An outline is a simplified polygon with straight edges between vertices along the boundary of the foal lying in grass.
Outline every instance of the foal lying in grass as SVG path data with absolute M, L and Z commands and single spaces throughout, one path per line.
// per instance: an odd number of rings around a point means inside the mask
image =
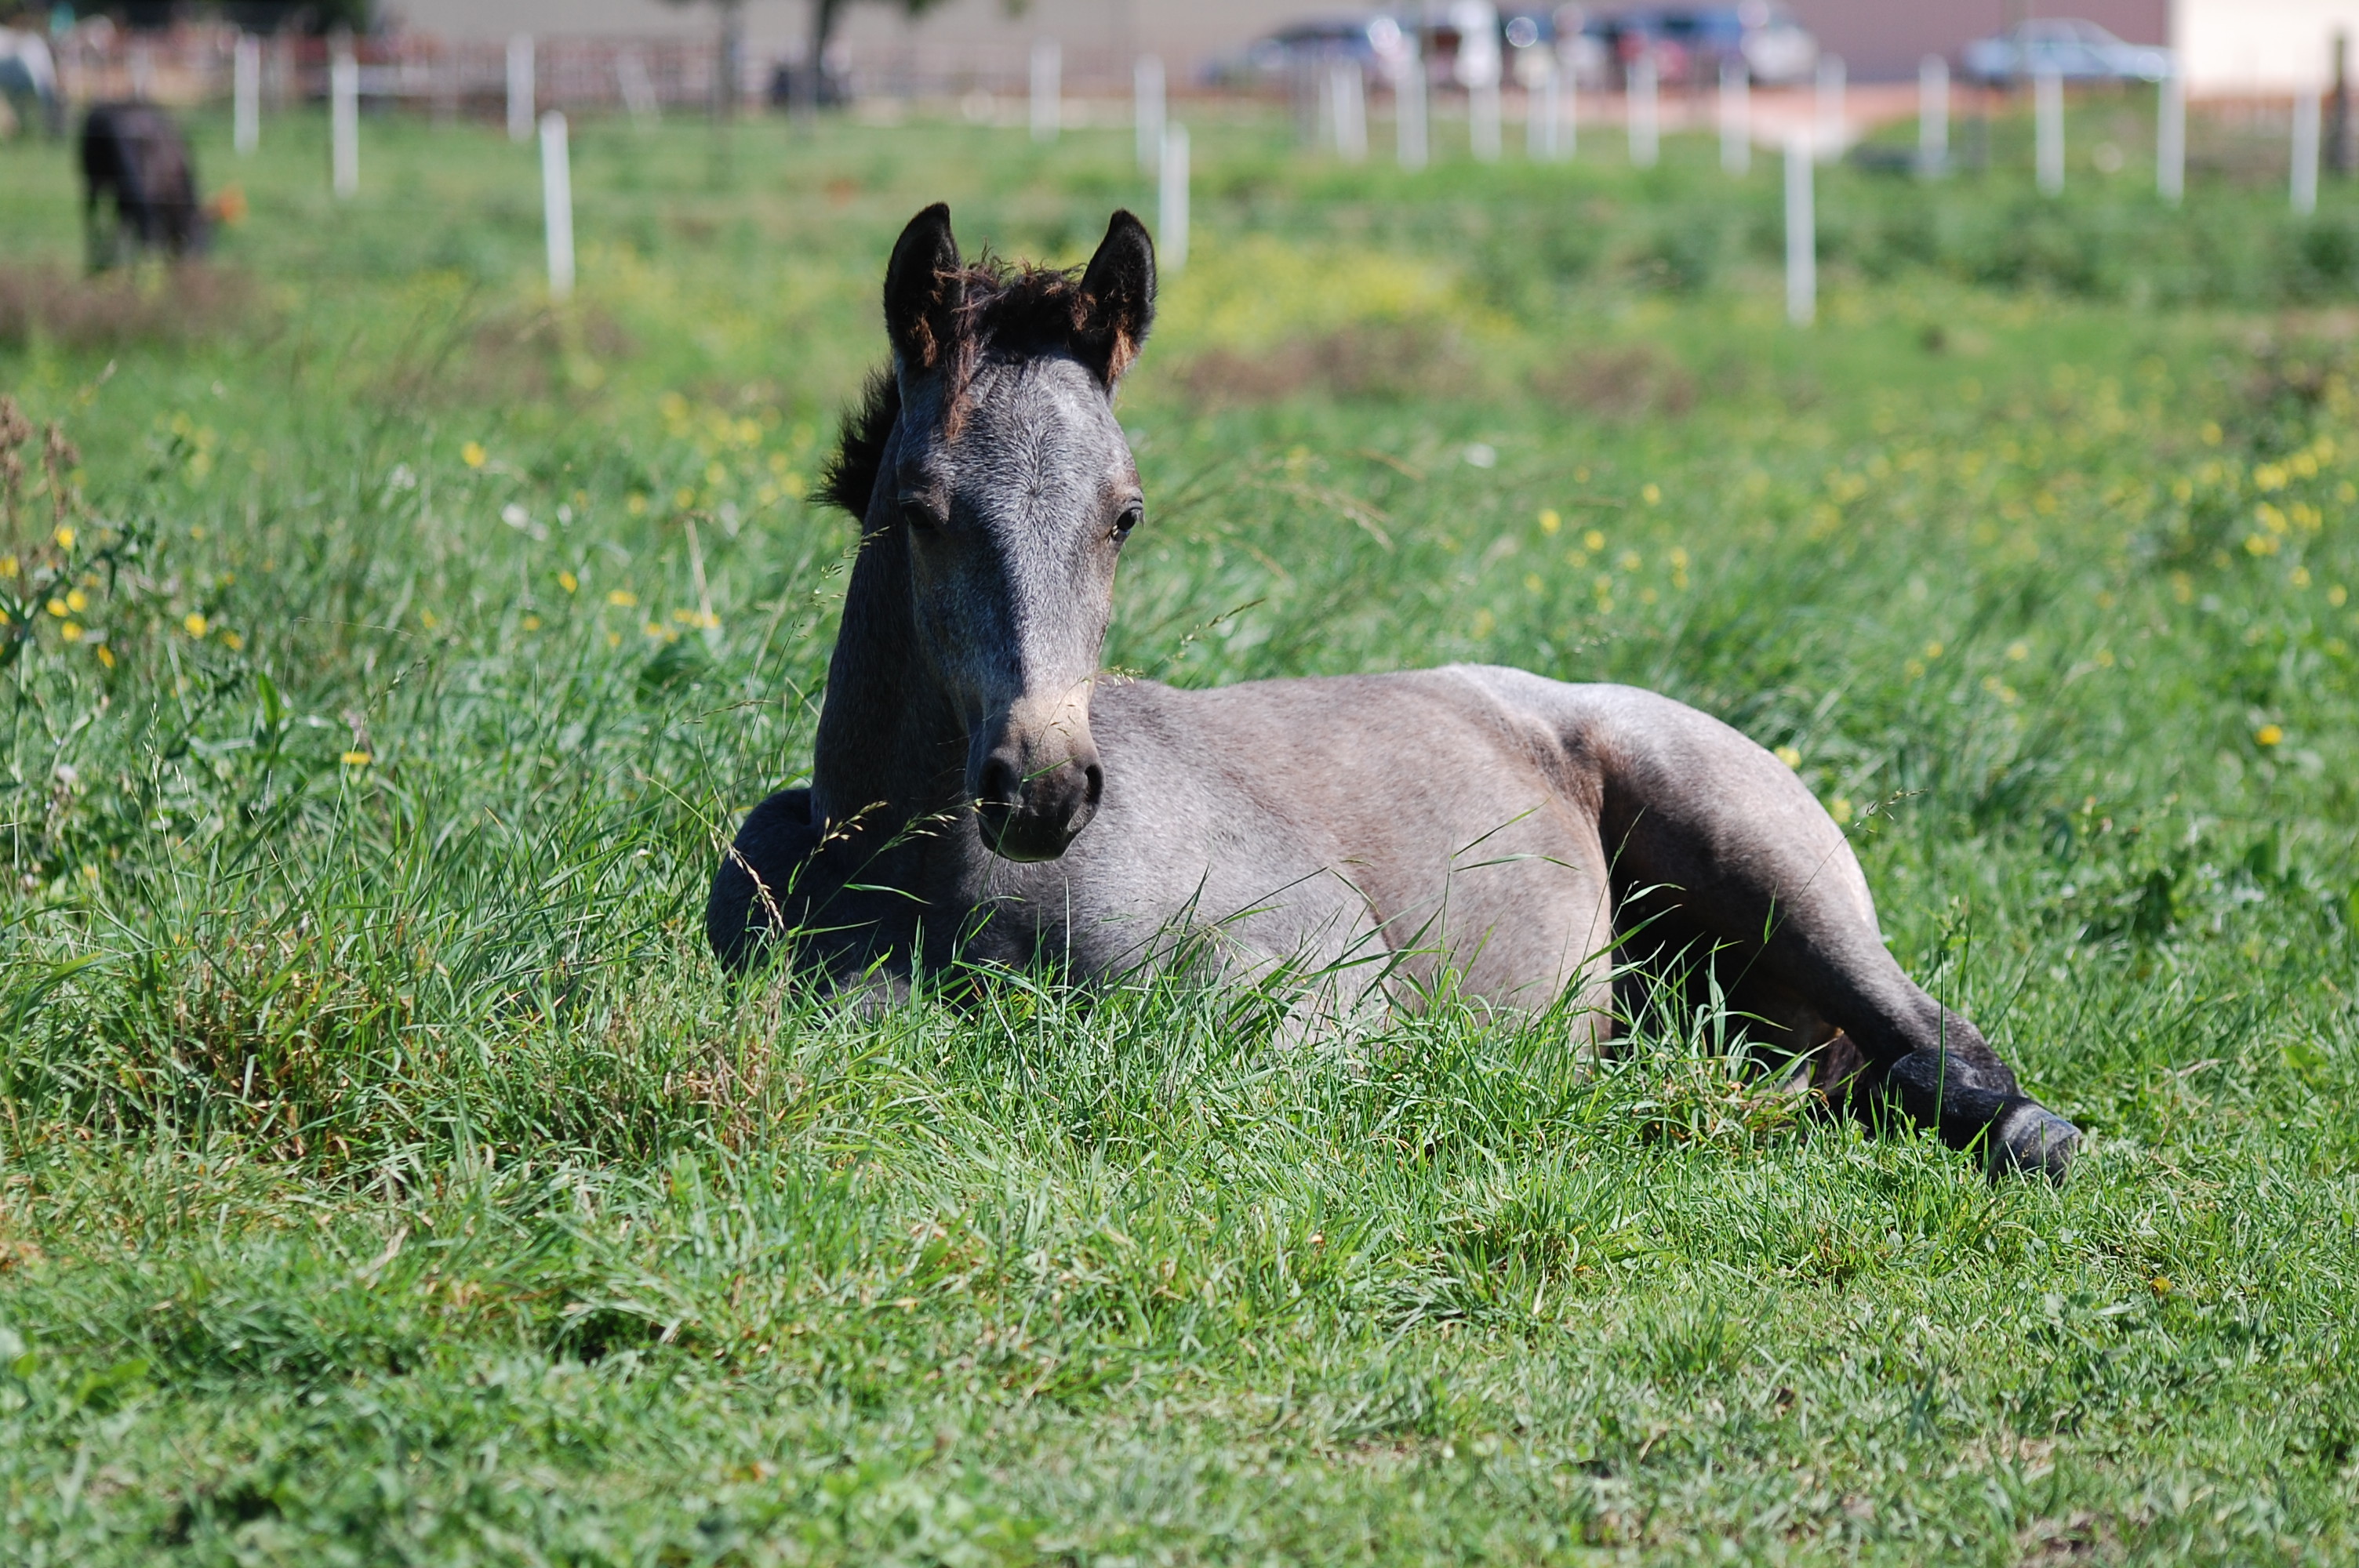
M 1145 503 L 1111 398 L 1150 328 L 1156 283 L 1151 242 L 1136 219 L 1119 211 L 1083 276 L 962 265 L 943 206 L 914 218 L 893 250 L 884 291 L 892 361 L 846 432 L 827 493 L 865 524 L 820 719 L 810 787 L 776 794 L 751 812 L 718 871 L 707 912 L 711 944 L 735 968 L 782 939 L 795 962 L 845 986 L 897 985 L 951 956 L 1015 965 L 1049 957 L 1093 977 L 1187 956 L 1234 974 L 1294 964 L 1332 977 L 1375 955 L 1387 989 L 1452 975 L 1465 995 L 1533 1011 L 1569 997 L 1582 1034 L 1611 1036 L 1615 964 L 1692 986 L 1709 966 L 1765 1058 L 1805 1056 L 1828 1099 L 1871 1119 L 1913 1121 L 2004 1170 L 2064 1175 L 2080 1133 L 2029 1098 L 1972 1023 L 1913 984 L 1884 947 L 1864 877 L 1843 835 L 1788 768 L 1732 728 L 1669 698 L 1622 686 L 1562 684 L 1514 669 L 1475 666 L 1186 691 L 1099 674 L 1117 561 Z

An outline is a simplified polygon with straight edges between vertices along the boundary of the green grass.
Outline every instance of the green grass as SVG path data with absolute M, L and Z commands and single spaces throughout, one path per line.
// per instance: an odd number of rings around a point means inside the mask
M 37 143 L 0 146 L 0 384 L 80 447 L 64 546 L 35 449 L 9 579 L 0 994 L 0 1559 L 58 1562 L 1941 1561 L 2345 1561 L 2359 1555 L 2359 1038 L 2354 1040 L 2359 464 L 2346 189 L 2297 224 L 2274 184 L 2201 173 L 2182 214 L 2076 167 L 2073 202 L 2038 203 L 2007 124 L 1991 172 L 1935 186 L 1830 170 L 1821 326 L 1780 323 L 1775 170 L 1732 187 L 1687 143 L 1639 177 L 1595 137 L 1571 169 L 1340 170 L 1247 118 L 1200 125 L 1197 254 L 1124 401 L 1150 501 L 1119 592 L 1110 662 L 1187 684 L 1478 658 L 1666 689 L 1789 753 L 1856 838 L 1896 951 L 2092 1136 L 2067 1187 L 1992 1186 L 1938 1146 L 1821 1125 L 1731 1069 L 1708 1027 L 1658 1026 L 1603 1065 L 1443 1008 L 1354 1038 L 1275 1036 L 1266 999 L 1141 984 L 1088 996 L 1025 976 L 865 1022 L 834 1017 L 774 978 L 733 989 L 701 951 L 701 892 L 734 815 L 804 768 L 853 524 L 799 500 L 880 336 L 874 298 L 889 240 L 918 205 L 948 197 L 967 245 L 1077 261 L 1114 204 L 1151 205 L 1114 132 L 1032 145 L 967 126 L 578 130 L 582 296 L 545 307 L 532 156 L 480 129 L 370 123 L 359 201 L 328 201 L 317 123 L 276 122 L 250 167 L 200 124 L 201 164 L 252 202 L 203 290 L 84 291 L 64 158 Z

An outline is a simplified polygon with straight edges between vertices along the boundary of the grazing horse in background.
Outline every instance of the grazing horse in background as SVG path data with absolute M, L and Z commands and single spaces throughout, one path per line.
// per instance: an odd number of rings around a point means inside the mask
M 0 27 L 0 97 L 27 129 L 35 124 L 51 137 L 62 134 L 63 100 L 60 94 L 53 55 L 41 34 Z
M 1884 946 L 1865 879 L 1844 836 L 1789 768 L 1730 726 L 1658 694 L 1481 665 L 1186 690 L 1105 675 L 1099 663 L 1119 555 L 1145 513 L 1139 479 L 1111 401 L 1147 336 L 1156 289 L 1152 243 L 1136 218 L 1120 211 L 1082 274 L 963 265 L 941 205 L 917 215 L 894 247 L 883 294 L 892 359 L 847 427 L 824 493 L 864 521 L 817 731 L 810 786 L 776 793 L 751 812 L 718 871 L 707 909 L 708 939 L 733 970 L 780 943 L 795 964 L 841 988 L 893 990 L 947 961 L 1059 962 L 1084 979 L 1183 961 L 1231 975 L 1304 968 L 1331 977 L 1373 960 L 1397 996 L 1450 974 L 1462 994 L 1506 1009 L 1538 1011 L 1563 1000 L 1589 1042 L 1613 1034 L 1616 966 L 1691 987 L 1710 967 L 1756 1050 L 1772 1058 L 1807 1057 L 1829 1098 L 1874 1121 L 1898 1117 L 1983 1154 L 1990 1170 L 2064 1174 L 2080 1133 L 2027 1096 L 1973 1025 L 1913 984 Z
M 186 140 L 176 122 L 164 110 L 148 103 L 119 103 L 93 105 L 85 117 L 79 146 L 85 189 L 85 219 L 93 271 L 119 262 L 126 235 L 134 250 L 159 250 L 173 259 L 203 252 L 209 238 L 208 218 L 199 202 L 195 172 Z M 102 209 L 111 200 L 116 221 L 111 232 L 105 227 Z

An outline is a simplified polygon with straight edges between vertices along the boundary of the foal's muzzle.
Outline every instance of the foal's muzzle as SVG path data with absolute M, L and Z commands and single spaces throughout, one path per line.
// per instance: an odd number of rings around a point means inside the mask
M 973 763 L 970 782 L 984 843 L 999 856 L 1017 861 L 1047 860 L 1060 858 L 1093 816 L 1103 791 L 1103 769 L 1084 721 L 1070 721 L 1027 734 L 1012 725 L 1003 726 L 995 742 Z

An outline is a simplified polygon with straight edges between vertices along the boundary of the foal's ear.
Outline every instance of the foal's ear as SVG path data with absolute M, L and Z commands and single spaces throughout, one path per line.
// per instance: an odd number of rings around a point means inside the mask
M 1084 273 L 1080 287 L 1080 307 L 1072 347 L 1111 391 L 1137 358 L 1152 324 L 1157 274 L 1152 241 L 1141 222 L 1126 210 L 1114 212 L 1105 236 Z
M 960 256 L 951 231 L 948 206 L 938 202 L 914 216 L 896 243 L 886 272 L 883 298 L 888 334 L 898 369 L 907 372 L 929 372 L 940 363 L 953 338 L 953 319 L 963 295 Z

